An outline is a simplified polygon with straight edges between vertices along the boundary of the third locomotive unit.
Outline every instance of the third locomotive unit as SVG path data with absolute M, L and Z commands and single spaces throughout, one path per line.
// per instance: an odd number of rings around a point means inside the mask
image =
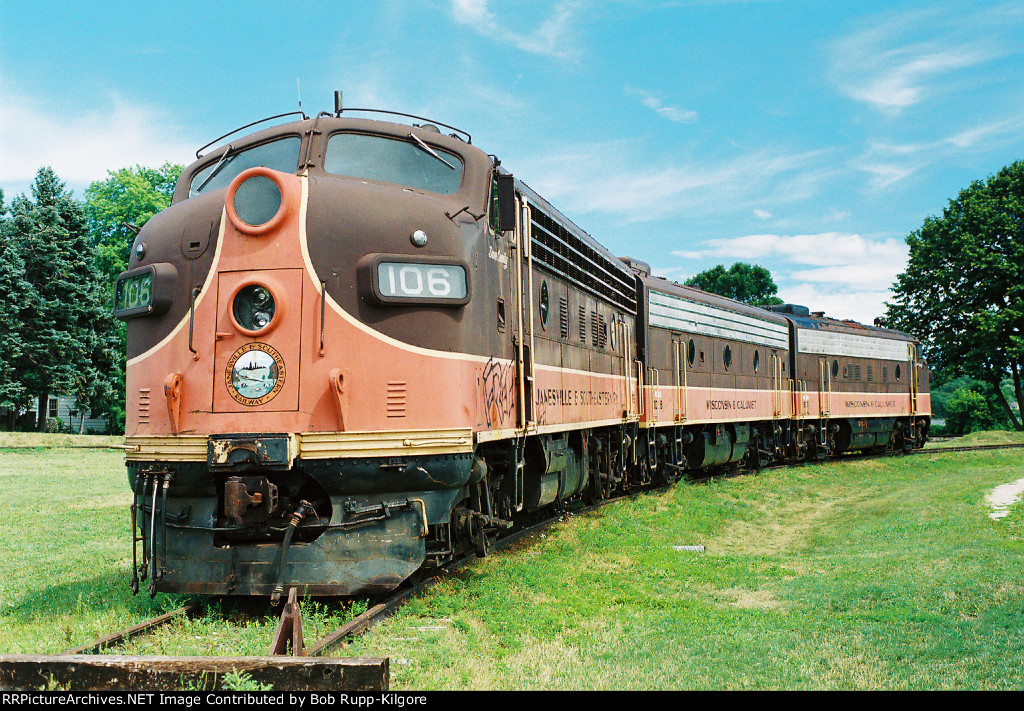
M 136 239 L 127 271 L 118 278 L 115 310 L 128 324 L 126 462 L 133 492 L 134 584 L 168 592 L 278 596 L 290 586 L 312 595 L 374 594 L 392 589 L 420 569 L 445 563 L 465 550 L 484 552 L 496 533 L 535 511 L 572 499 L 597 499 L 701 469 L 823 458 L 854 450 L 885 451 L 923 446 L 930 418 L 929 375 L 915 339 L 903 333 L 826 318 L 798 306 L 756 308 L 658 278 L 640 261 L 616 257 L 457 130 L 448 135 L 432 124 L 350 117 L 338 105 L 336 112 L 298 118 L 220 144 L 182 172 L 170 207 L 149 220 Z

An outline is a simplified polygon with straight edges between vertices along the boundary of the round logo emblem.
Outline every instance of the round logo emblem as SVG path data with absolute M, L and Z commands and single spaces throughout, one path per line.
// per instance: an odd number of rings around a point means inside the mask
M 234 352 L 228 361 L 225 374 L 226 386 L 233 399 L 246 406 L 256 406 L 264 404 L 273 399 L 283 388 L 285 380 L 285 363 L 278 351 L 268 344 L 252 341 Z

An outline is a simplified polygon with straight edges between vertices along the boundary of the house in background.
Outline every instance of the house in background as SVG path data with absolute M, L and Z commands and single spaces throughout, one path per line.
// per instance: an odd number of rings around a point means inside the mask
M 105 433 L 109 430 L 106 416 L 94 417 L 92 412 L 82 413 L 78 407 L 76 397 L 69 395 L 53 394 L 47 397 L 47 420 L 60 421 L 59 431 L 84 434 L 95 433 Z M 0 407 L 0 430 L 14 430 L 31 431 L 36 430 L 38 404 L 34 402 L 27 412 L 21 414 L 13 424 L 11 414 L 7 408 Z

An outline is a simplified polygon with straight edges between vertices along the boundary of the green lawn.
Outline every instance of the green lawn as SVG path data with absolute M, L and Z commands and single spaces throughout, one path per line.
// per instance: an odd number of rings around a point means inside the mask
M 488 559 L 439 585 L 369 634 L 334 653 L 346 656 L 390 656 L 394 689 L 1024 689 L 1024 505 L 1017 503 L 1005 519 L 989 519 L 986 496 L 995 486 L 1024 478 L 1021 453 L 1006 450 L 980 453 L 940 453 L 788 468 L 697 485 L 687 484 L 607 506 L 598 513 L 567 517 L 545 535 Z M 0 549 L 8 553 L 0 588 L 0 653 L 54 653 L 183 603 L 176 596 L 130 596 L 129 492 L 119 451 L 69 449 L 11 450 L 0 438 Z M 214 602 L 202 621 L 183 621 L 124 648 L 129 654 L 264 655 L 276 622 L 274 613 L 228 602 Z M 308 643 L 365 607 L 365 600 L 350 604 L 304 604 L 304 625 Z M 675 549 L 703 544 L 703 554 Z

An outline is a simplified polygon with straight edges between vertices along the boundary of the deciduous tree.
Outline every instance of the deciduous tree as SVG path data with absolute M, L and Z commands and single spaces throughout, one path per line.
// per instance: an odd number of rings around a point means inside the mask
M 967 434 L 974 431 L 992 429 L 997 423 L 996 419 L 992 414 L 984 395 L 968 388 L 961 388 L 956 390 L 946 405 L 946 415 L 945 419 L 947 431 L 951 434 L 958 435 Z
M 93 182 L 86 190 L 85 212 L 88 220 L 89 231 L 96 250 L 96 264 L 104 276 L 109 295 L 107 304 L 112 305 L 115 278 L 127 268 L 131 247 L 137 234 L 130 226 L 140 228 L 157 213 L 169 206 L 177 178 L 183 166 L 166 163 L 159 168 L 137 166 L 108 172 L 107 179 Z M 111 383 L 114 392 L 104 400 L 107 404 L 107 414 L 113 431 L 123 431 L 125 392 L 125 327 L 123 322 L 115 320 L 115 330 L 118 340 L 118 355 Z
M 1005 415 L 1018 430 L 1022 424 L 999 385 L 1009 375 L 1019 411 L 1024 411 L 1021 368 L 1024 357 L 1024 176 L 1024 161 L 1017 161 L 984 181 L 975 181 L 947 205 L 941 217 L 927 217 L 922 227 L 905 238 L 910 248 L 908 266 L 893 287 L 894 299 L 888 306 L 888 324 L 919 336 L 932 367 L 946 378 L 967 374 L 990 385 Z
M 689 278 L 685 283 L 703 290 L 753 305 L 782 304 L 781 300 L 776 296 L 778 289 L 768 269 L 762 266 L 736 262 L 727 271 L 722 264 Z
M 90 233 L 97 248 L 97 264 L 112 284 L 117 275 L 126 269 L 130 249 L 137 234 L 128 225 L 140 228 L 154 215 L 169 206 L 177 178 L 183 166 L 166 163 L 159 168 L 137 166 L 108 172 L 107 179 L 93 182 L 85 191 L 85 207 Z

